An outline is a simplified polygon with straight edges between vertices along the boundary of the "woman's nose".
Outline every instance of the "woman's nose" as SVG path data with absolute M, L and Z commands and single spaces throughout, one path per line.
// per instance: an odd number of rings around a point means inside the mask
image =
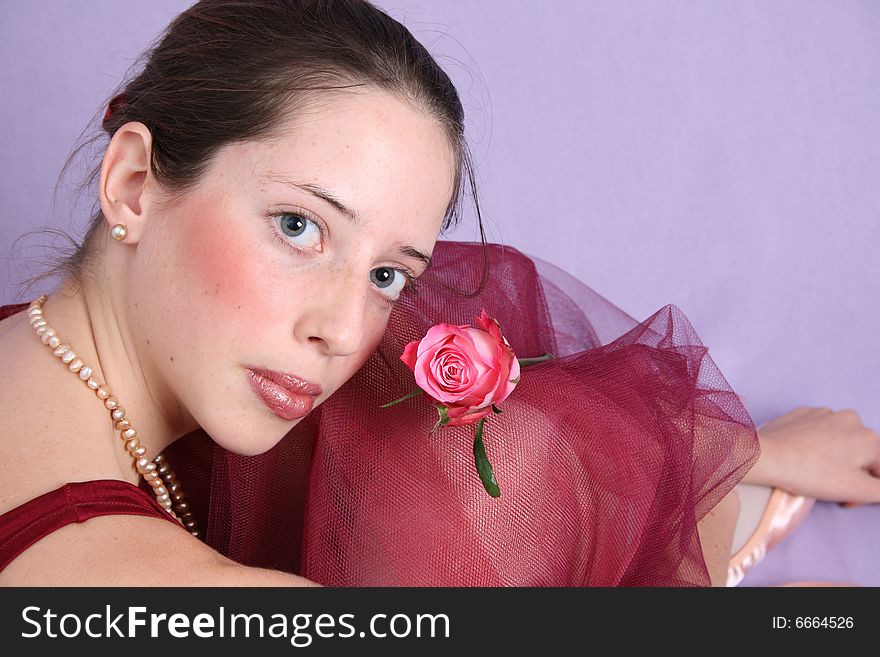
M 326 355 L 349 356 L 358 352 L 364 339 L 368 288 L 364 283 L 364 277 L 338 271 L 338 275 L 325 278 L 325 286 L 313 290 L 308 301 L 303 302 L 300 315 L 295 326 L 295 336 L 298 340 L 316 344 Z

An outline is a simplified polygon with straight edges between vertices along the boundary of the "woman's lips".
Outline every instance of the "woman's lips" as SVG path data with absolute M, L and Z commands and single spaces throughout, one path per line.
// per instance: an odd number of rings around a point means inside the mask
M 248 368 L 247 372 L 251 387 L 269 409 L 280 418 L 289 421 L 302 418 L 313 409 L 316 394 L 320 394 L 320 387 L 303 381 L 292 376 L 266 370 Z M 304 394 L 304 390 L 319 391 L 313 394 Z

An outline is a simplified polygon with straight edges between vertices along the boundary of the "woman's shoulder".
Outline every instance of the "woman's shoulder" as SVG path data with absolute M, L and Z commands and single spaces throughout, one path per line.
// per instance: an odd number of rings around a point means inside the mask
M 178 526 L 158 516 L 104 515 L 91 518 L 84 522 L 69 524 L 45 536 L 26 549 L 0 573 L 0 585 L 7 586 L 307 586 L 314 584 L 297 575 L 243 566 L 224 557 Z
M 89 586 L 93 585 L 148 586 L 161 579 L 163 585 L 174 585 L 163 576 L 174 569 L 192 550 L 189 539 L 198 544 L 197 540 L 181 527 L 176 527 L 157 514 L 153 516 L 107 515 L 94 516 L 84 521 L 66 524 L 40 537 L 9 562 L 0 573 L 0 584 L 8 586 Z

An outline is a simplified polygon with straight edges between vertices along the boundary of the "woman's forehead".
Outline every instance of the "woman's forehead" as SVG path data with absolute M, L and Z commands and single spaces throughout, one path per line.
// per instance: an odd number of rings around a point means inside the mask
M 286 188 L 320 190 L 330 199 L 329 204 L 342 213 L 367 221 L 375 214 L 444 214 L 452 193 L 456 166 L 454 151 L 444 130 L 432 117 L 390 94 L 379 92 L 359 92 L 333 96 L 275 134 L 271 140 L 237 142 L 224 149 L 214 173 L 226 182 L 251 188 L 255 185 L 268 193 Z

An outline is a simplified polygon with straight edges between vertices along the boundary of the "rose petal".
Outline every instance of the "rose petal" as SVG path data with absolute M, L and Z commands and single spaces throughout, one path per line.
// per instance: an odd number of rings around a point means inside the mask
M 486 332 L 494 339 L 499 342 L 504 339 L 497 320 L 489 316 L 483 308 L 480 317 L 474 319 L 477 327 Z
M 421 356 L 424 352 L 429 350 L 440 343 L 448 341 L 452 336 L 464 334 L 464 329 L 458 326 L 449 324 L 442 323 L 432 326 L 420 342 L 418 348 L 418 355 Z
M 410 369 L 414 371 L 417 358 L 417 352 L 420 341 L 412 341 L 406 345 L 400 358 Z
M 478 357 L 486 367 L 493 369 L 497 369 L 497 351 L 498 341 L 485 331 L 473 328 L 468 330 L 468 336 Z
M 434 376 L 431 370 L 431 365 L 433 361 L 435 350 L 429 350 L 419 355 L 414 370 L 414 375 L 417 385 L 430 395 L 435 398 L 445 403 L 450 403 L 454 401 L 446 398 L 446 394 L 440 384 Z
M 462 386 L 460 378 L 448 376 L 447 367 L 449 365 L 460 370 L 466 365 L 463 362 L 463 355 L 451 345 L 446 345 L 436 352 L 430 364 L 432 374 L 437 384 L 449 393 L 458 394 L 464 394 L 466 391 L 461 390 Z
M 473 424 L 491 413 L 491 407 L 475 411 L 464 407 L 449 407 L 447 412 L 450 419 L 448 426 L 459 426 Z

